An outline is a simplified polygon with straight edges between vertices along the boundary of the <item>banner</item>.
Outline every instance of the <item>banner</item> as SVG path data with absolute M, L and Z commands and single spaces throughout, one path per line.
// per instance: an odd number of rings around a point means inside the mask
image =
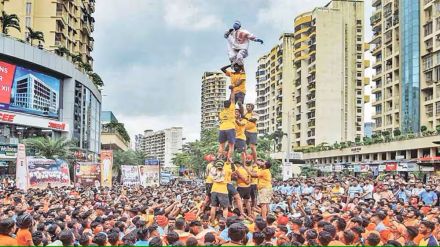
M 33 70 L 0 61 L 0 109 L 17 112 L 23 112 L 29 114 L 57 119 L 59 115 L 60 83 L 59 79 L 49 75 Z
M 16 169 L 16 184 L 17 188 L 27 191 L 29 184 L 29 180 L 28 175 L 29 175 L 28 171 L 28 167 L 26 162 L 26 158 L 25 145 L 23 144 L 19 144 L 17 148 Z
M 397 169 L 397 165 L 398 167 L 397 163 L 387 163 L 385 166 L 385 171 L 396 171 Z
M 102 150 L 101 153 L 101 169 L 102 171 L 101 176 L 102 186 L 107 187 L 111 187 L 112 185 L 112 174 L 113 158 L 113 154 L 112 150 Z
M 293 164 L 289 162 L 285 162 L 287 163 L 284 163 L 282 169 L 283 177 L 283 181 L 285 181 L 293 177 Z
M 122 165 L 121 168 L 122 175 L 121 178 L 121 183 L 125 186 L 131 186 L 140 185 L 139 171 L 138 166 Z
M 28 170 L 29 178 L 29 188 L 47 188 L 49 183 L 53 187 L 70 186 L 70 177 L 68 165 L 65 161 L 61 160 L 56 160 L 40 158 L 27 157 Z
M 335 165 L 334 167 L 334 171 L 337 172 L 341 172 L 343 168 L 342 169 L 342 165 Z
M 99 163 L 89 162 L 79 162 L 75 164 L 75 184 L 87 187 L 93 187 L 93 186 L 97 187 L 101 186 L 101 166 Z

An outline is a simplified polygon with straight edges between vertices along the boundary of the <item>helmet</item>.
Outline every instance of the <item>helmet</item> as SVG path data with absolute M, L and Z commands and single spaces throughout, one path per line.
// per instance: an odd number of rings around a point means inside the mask
M 223 168 L 224 164 L 224 161 L 222 160 L 216 160 L 214 164 L 214 167 L 217 168 Z
M 17 227 L 22 228 L 28 228 L 32 225 L 33 219 L 31 215 L 26 213 L 17 217 L 17 219 L 16 223 Z
M 241 28 L 241 24 L 240 21 L 236 20 L 233 25 L 233 29 L 236 30 L 240 29 Z

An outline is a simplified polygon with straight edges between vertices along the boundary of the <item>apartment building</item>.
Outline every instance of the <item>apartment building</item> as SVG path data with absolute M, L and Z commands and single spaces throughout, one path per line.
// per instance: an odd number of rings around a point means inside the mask
M 413 1 L 409 0 L 374 0 L 372 3 L 375 11 L 370 19 L 374 34 L 372 41 L 372 53 L 376 60 L 373 66 L 376 72 L 373 78 L 374 87 L 372 91 L 375 97 L 373 104 L 375 111 L 373 118 L 376 126 L 375 131 L 391 131 L 398 128 L 404 133 L 416 133 L 421 131 L 421 127 L 425 126 L 429 129 L 435 129 L 440 123 L 440 85 L 437 84 L 440 78 L 440 1 L 428 0 Z
M 440 52 L 440 0 L 423 0 L 425 1 L 420 1 L 422 5 L 420 7 L 420 38 L 421 36 L 420 51 L 421 59 L 422 63 L 420 77 L 420 125 L 432 130 L 440 125 Z M 406 3 L 414 5 L 412 13 L 416 15 L 414 12 L 418 10 L 418 9 L 415 3 Z M 412 18 L 408 15 L 408 19 Z
M 226 88 L 227 77 L 223 73 L 219 72 L 205 72 L 202 77 L 201 102 L 201 131 L 207 130 L 209 129 L 218 128 L 219 124 L 218 119 L 218 115 L 223 107 L 223 103 L 226 99 Z
M 73 54 L 82 54 L 83 62 L 94 63 L 91 54 L 93 50 L 93 43 L 94 39 L 91 35 L 94 30 L 94 24 L 95 20 L 92 16 L 95 10 L 95 0 L 69 0 L 71 1 L 59 0 L 55 1 L 49 0 L 3 0 L 0 8 L 9 14 L 16 14 L 20 20 L 21 31 L 13 29 L 9 29 L 9 35 L 26 41 L 29 33 L 27 27 L 31 28 L 35 31 L 40 31 L 44 33 L 44 40 L 43 47 L 48 50 L 54 50 L 59 47 L 65 47 Z
M 278 130 L 286 134 L 293 131 L 291 127 L 292 122 L 288 119 L 293 117 L 293 100 L 294 78 L 293 60 L 294 42 L 294 35 L 291 33 L 284 33 L 279 39 L 279 44 L 273 47 L 269 52 L 258 59 L 258 66 L 256 74 L 256 79 L 257 83 L 256 88 L 257 95 L 256 106 L 256 111 L 259 116 L 259 120 L 257 124 L 258 131 L 260 135 L 270 134 Z M 282 138 L 281 145 L 282 151 L 287 151 L 288 146 L 292 146 L 292 142 L 288 143 L 288 138 Z
M 294 133 L 293 142 L 295 147 L 318 145 L 322 143 L 329 143 L 351 141 L 363 136 L 364 110 L 364 88 L 366 80 L 364 80 L 364 68 L 369 66 L 369 61 L 364 61 L 364 1 L 333 0 L 325 6 L 316 8 L 309 12 L 304 13 L 296 17 L 294 23 L 294 75 L 293 128 Z
M 152 158 L 159 159 L 164 167 L 173 167 L 172 160 L 175 154 L 181 151 L 183 143 L 182 133 L 184 129 L 181 127 L 174 127 L 158 131 L 149 130 L 145 130 L 143 135 L 135 135 L 139 138 L 137 140 L 143 143 L 136 144 L 136 146 L 139 146 L 140 150 L 144 151 L 148 158 Z

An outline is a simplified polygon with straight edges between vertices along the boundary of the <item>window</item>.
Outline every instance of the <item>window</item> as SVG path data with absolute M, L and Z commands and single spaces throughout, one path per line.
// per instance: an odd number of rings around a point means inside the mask
M 358 42 L 362 41 L 362 36 L 357 36 L 357 41 L 360 41 Z
M 358 68 L 362 68 L 362 63 L 357 63 L 356 66 Z
M 362 20 L 356 20 L 356 23 L 357 25 L 361 25 L 362 24 Z
M 359 98 L 357 101 L 357 104 L 361 104 L 362 102 Z
M 360 33 L 362 32 L 362 29 L 361 28 L 357 28 L 357 32 Z
M 358 44 L 357 47 L 357 51 L 362 51 L 362 45 Z
M 25 22 L 26 27 L 31 27 L 31 17 L 27 16 L 26 15 Z
M 361 80 L 357 80 L 357 85 L 358 87 L 362 86 L 362 81 Z
M 32 7 L 32 3 L 26 3 L 26 16 L 30 16 L 31 15 Z
M 440 102 L 437 102 L 436 105 L 436 115 L 440 114 Z

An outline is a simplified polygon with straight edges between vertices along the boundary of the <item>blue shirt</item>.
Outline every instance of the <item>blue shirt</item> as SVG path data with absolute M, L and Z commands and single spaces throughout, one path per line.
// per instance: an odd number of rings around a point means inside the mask
M 421 193 L 420 196 L 422 200 L 425 204 L 426 205 L 431 205 L 438 199 L 437 194 L 433 191 L 428 191 L 430 192 L 425 191 Z
M 359 195 L 361 194 L 363 190 L 362 187 L 361 188 L 358 184 L 356 187 L 351 186 L 350 188 L 349 186 L 348 193 L 350 198 L 355 197 L 355 194 L 359 194 Z
M 221 236 L 219 237 L 226 241 L 231 241 L 231 240 L 228 235 L 228 228 L 225 228 L 220 234 L 219 236 Z M 248 239 L 251 240 L 252 238 L 252 233 L 249 232 L 247 235 Z
M 138 240 L 135 244 L 135 246 L 149 246 L 149 242 L 144 240 Z

